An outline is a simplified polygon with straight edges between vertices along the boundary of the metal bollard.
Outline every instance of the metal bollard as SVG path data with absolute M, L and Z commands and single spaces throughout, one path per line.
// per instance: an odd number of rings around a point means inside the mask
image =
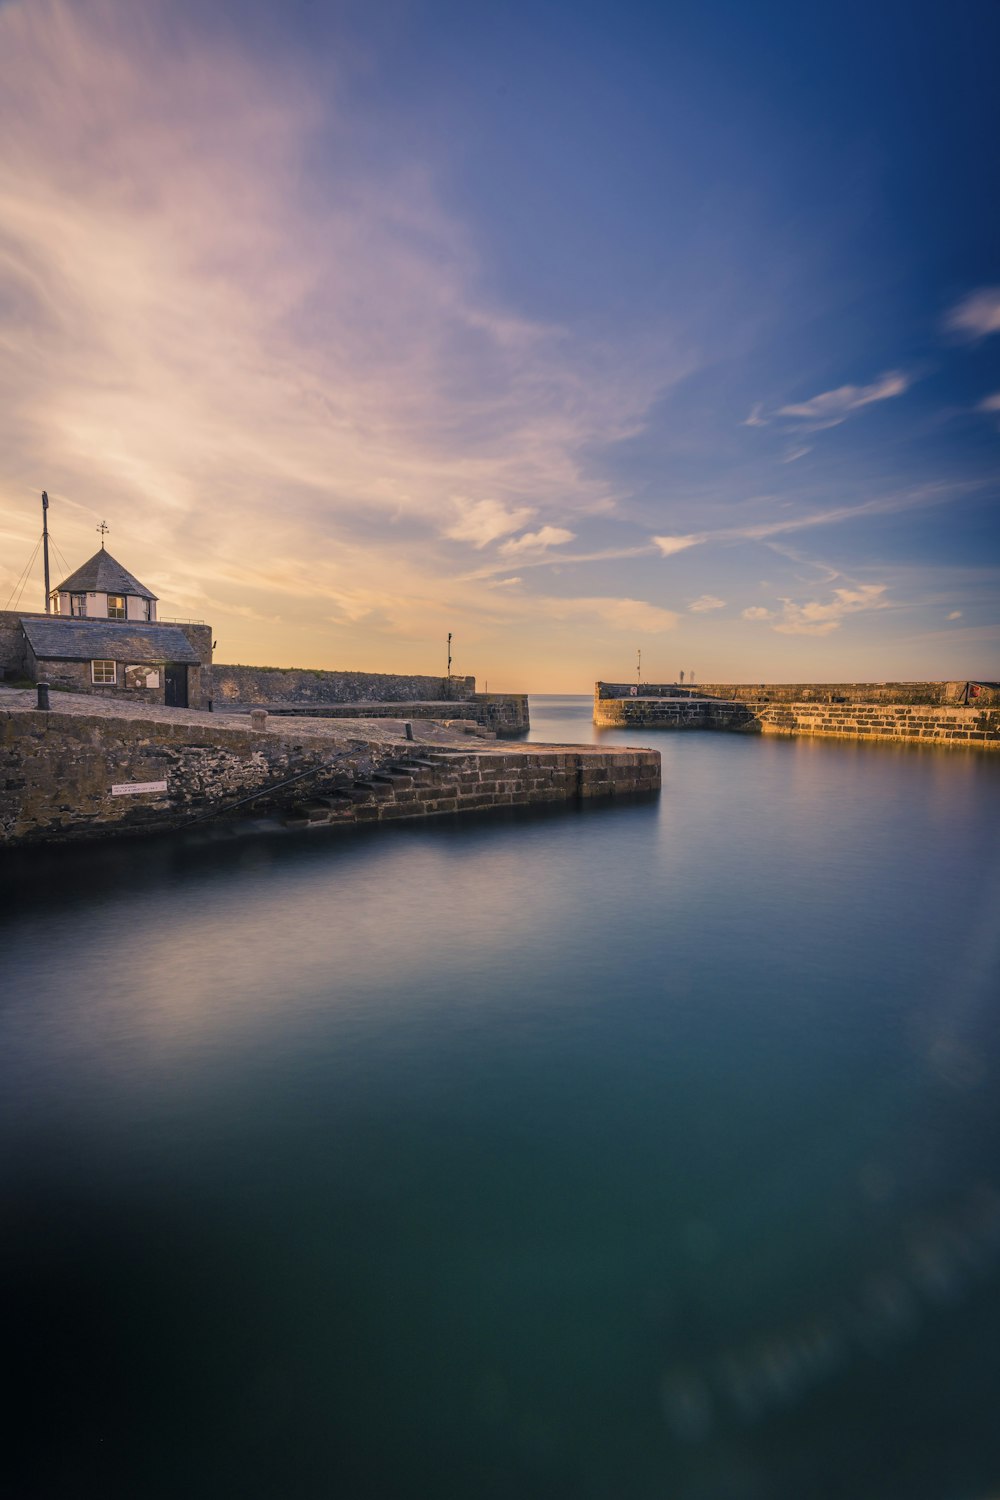
M 414 738 L 412 722 L 408 721 L 404 721 L 405 738 L 409 741 L 413 741 Z
M 49 684 L 44 682 L 39 682 L 37 685 L 37 709 L 46 711 L 50 710 L 49 688 Z
M 253 709 L 250 714 L 251 728 L 256 731 L 265 731 L 267 727 L 268 714 L 266 710 L 262 709 Z

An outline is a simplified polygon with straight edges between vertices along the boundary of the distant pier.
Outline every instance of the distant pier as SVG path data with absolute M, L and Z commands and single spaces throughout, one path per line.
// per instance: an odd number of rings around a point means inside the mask
M 694 689 L 675 684 L 658 685 L 596 682 L 593 722 L 603 728 L 678 730 L 711 730 L 749 734 L 803 735 L 1000 750 L 1000 683 L 967 681 L 846 684 L 706 684 Z

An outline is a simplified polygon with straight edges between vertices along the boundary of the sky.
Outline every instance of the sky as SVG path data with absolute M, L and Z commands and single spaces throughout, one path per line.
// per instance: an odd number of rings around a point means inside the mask
M 106 520 L 108 550 L 158 595 L 161 616 L 211 622 L 221 662 L 437 674 L 452 666 L 492 690 L 582 692 L 604 677 L 648 681 L 832 681 L 1000 677 L 1000 9 L 990 0 L 877 0 L 826 7 L 762 0 L 470 4 L 441 0 L 147 2 L 143 0 L 0 0 L 0 606 L 43 607 L 40 562 L 17 592 L 41 528 L 40 491 L 50 494 L 54 583 L 92 554 Z

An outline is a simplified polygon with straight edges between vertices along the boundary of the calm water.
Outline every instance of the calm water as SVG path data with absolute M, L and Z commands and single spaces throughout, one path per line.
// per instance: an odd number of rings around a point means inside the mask
M 17 1383 L 0 1457 L 11 1496 L 554 1497 L 558 1500 L 989 1500 L 1000 1484 L 1000 866 L 1000 757 L 816 741 L 609 733 L 604 740 L 656 744 L 664 758 L 659 802 L 364 832 L 165 841 L 6 858 L 0 956 L 0 1124 L 3 1146 L 5 1364 Z M 588 701 L 534 700 L 534 738 L 591 739 Z

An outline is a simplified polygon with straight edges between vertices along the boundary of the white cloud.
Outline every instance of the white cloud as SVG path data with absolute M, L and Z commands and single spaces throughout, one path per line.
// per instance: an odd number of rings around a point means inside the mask
M 196 592 L 255 611 L 219 645 L 230 659 L 287 659 L 314 620 L 367 621 L 373 630 L 336 638 L 334 650 L 377 649 L 377 630 L 436 639 L 442 610 L 475 609 L 483 592 L 455 574 L 453 541 L 480 551 L 531 525 L 512 557 L 525 570 L 573 534 L 547 522 L 604 513 L 613 502 L 591 466 L 595 450 L 639 432 L 656 397 L 695 365 L 656 330 L 637 348 L 522 319 L 484 294 L 485 274 L 474 238 L 435 193 L 433 174 L 407 154 L 370 170 L 351 146 L 357 123 L 340 110 L 341 91 L 297 56 L 257 58 L 225 22 L 203 24 L 195 7 L 133 6 L 126 0 L 0 0 L 0 344 L 19 353 L 0 369 L 0 445 L 7 475 L 32 474 L 43 459 L 61 545 L 74 561 L 93 548 L 92 526 L 106 514 L 130 567 L 154 583 L 173 567 L 172 613 L 197 614 Z M 27 500 L 8 478 L 0 503 L 18 518 Z M 250 628 L 277 610 L 287 622 L 282 632 Z M 314 163 L 337 161 L 335 186 Z M 0 548 L 0 582 L 6 577 L 8 548 Z
M 694 534 L 686 536 L 654 536 L 652 540 L 659 549 L 663 556 L 670 556 L 707 540 L 706 534 Z
M 726 601 L 705 593 L 688 605 L 689 610 L 696 613 L 707 612 L 725 608 Z
M 677 536 L 654 536 L 651 541 L 665 557 L 698 545 L 709 543 L 729 543 L 751 541 L 769 542 L 775 536 L 819 527 L 864 519 L 871 516 L 898 513 L 924 506 L 951 502 L 961 495 L 980 488 L 980 482 L 955 480 L 949 483 L 936 482 L 879 496 L 858 506 L 842 506 L 823 511 L 735 527 L 723 527 L 716 530 Z
M 741 425 L 752 427 L 757 427 L 768 425 L 768 419 L 763 417 L 763 402 L 758 402 L 753 407 L 749 415 Z
M 522 579 L 518 576 L 500 579 L 496 579 L 488 581 L 488 586 L 492 588 L 505 588 L 522 584 Z
M 1000 332 L 1000 286 L 983 287 L 970 294 L 951 309 L 945 319 L 945 328 L 949 331 L 963 335 L 968 338 L 977 339 Z
M 477 549 L 481 549 L 490 542 L 519 529 L 531 518 L 534 512 L 531 507 L 519 507 L 510 511 L 494 499 L 483 499 L 475 502 L 456 498 L 454 504 L 458 512 L 456 519 L 443 533 L 451 539 L 471 542 Z
M 798 446 L 787 451 L 781 461 L 786 464 L 794 462 L 810 453 L 813 449 L 809 446 Z
M 900 371 L 890 371 L 868 386 L 847 385 L 820 394 L 804 402 L 785 406 L 778 409 L 778 415 L 820 423 L 824 427 L 838 425 L 852 412 L 868 405 L 902 395 L 912 383 L 910 377 Z
M 536 532 L 526 533 L 520 537 L 506 542 L 498 549 L 506 556 L 543 551 L 550 547 L 563 545 L 575 539 L 575 533 L 566 529 L 547 525 Z
M 839 628 L 844 618 L 856 613 L 887 608 L 889 603 L 882 597 L 886 590 L 886 585 L 862 585 L 853 589 L 841 588 L 833 590 L 833 597 L 824 602 L 816 600 L 800 603 L 788 598 L 782 598 L 780 612 L 756 606 L 743 610 L 743 618 L 754 621 L 769 621 L 777 634 L 826 636 Z
M 977 404 L 976 410 L 990 414 L 1000 414 L 1000 391 L 985 398 Z
M 962 618 L 962 611 L 956 610 L 949 613 L 946 617 L 947 621 L 953 621 Z

